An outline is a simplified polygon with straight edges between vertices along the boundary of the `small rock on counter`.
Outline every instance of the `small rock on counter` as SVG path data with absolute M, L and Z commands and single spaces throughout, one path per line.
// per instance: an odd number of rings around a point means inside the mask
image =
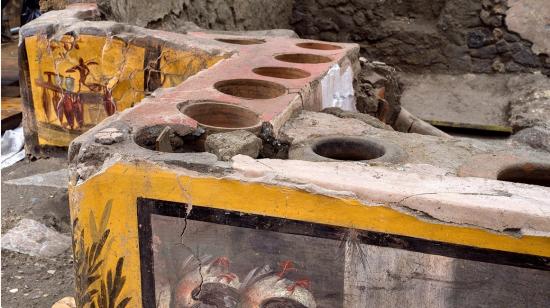
M 229 161 L 234 156 L 240 154 L 249 156 L 253 158 L 258 157 L 262 144 L 262 140 L 250 132 L 243 130 L 234 131 L 214 134 L 208 136 L 205 143 L 206 151 L 216 155 L 220 160 Z

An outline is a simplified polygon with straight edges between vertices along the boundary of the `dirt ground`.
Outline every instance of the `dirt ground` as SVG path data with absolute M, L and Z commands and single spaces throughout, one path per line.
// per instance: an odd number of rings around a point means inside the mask
M 66 189 L 41 186 L 25 186 L 6 184 L 4 182 L 9 180 L 66 168 L 67 164 L 64 152 L 54 153 L 52 158 L 33 161 L 21 161 L 14 165 L 2 170 L 1 203 L 2 224 L 1 228 L 2 234 L 14 226 L 23 218 L 28 218 L 36 220 L 66 235 L 70 235 L 69 221 L 69 209 Z M 25 254 L 2 250 L 1 307 L 9 308 L 16 307 L 49 307 L 58 300 L 66 296 L 73 296 L 73 269 L 71 252 L 69 248 L 65 253 L 54 258 L 33 257 Z

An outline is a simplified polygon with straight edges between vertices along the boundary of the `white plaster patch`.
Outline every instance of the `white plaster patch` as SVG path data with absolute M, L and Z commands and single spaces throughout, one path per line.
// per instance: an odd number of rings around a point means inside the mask
M 10 166 L 21 160 L 25 158 L 25 150 L 23 149 L 24 143 L 24 135 L 22 126 L 12 130 L 7 130 L 4 134 L 1 139 L 1 169 Z
M 346 111 L 356 111 L 353 84 L 353 72 L 349 65 L 343 73 L 338 64 L 334 64 L 321 81 L 322 99 L 322 108 L 338 107 Z

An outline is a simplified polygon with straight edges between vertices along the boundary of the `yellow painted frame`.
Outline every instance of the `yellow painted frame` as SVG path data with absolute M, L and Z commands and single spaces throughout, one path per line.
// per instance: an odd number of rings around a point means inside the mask
M 70 185 L 71 217 L 73 221 L 78 218 L 84 229 L 91 227 L 89 221 L 103 215 L 105 204 L 112 204 L 107 225 L 112 236 L 108 252 L 104 252 L 105 261 L 99 270 L 101 277 L 105 277 L 108 271 L 114 268 L 118 259 L 124 257 L 124 273 L 126 281 L 121 298 L 130 297 L 129 307 L 141 307 L 141 283 L 137 207 L 137 197 L 185 203 L 193 205 L 303 221 L 407 236 L 461 245 L 548 257 L 550 257 L 550 237 L 527 236 L 517 237 L 472 227 L 441 224 L 419 219 L 386 206 L 376 205 L 369 206 L 352 199 L 331 197 L 286 187 L 203 176 L 191 171 L 169 169 L 145 162 L 131 163 L 119 162 L 79 185 Z M 88 231 L 84 237 L 84 242 L 92 242 Z

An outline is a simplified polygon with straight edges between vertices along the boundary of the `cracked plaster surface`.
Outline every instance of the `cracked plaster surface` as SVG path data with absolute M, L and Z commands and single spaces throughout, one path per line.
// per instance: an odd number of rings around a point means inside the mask
M 385 204 L 410 213 L 420 218 L 424 216 L 442 223 L 473 226 L 501 232 L 511 229 L 520 229 L 522 234 L 541 235 L 550 236 L 550 188 L 476 178 L 464 178 L 442 175 L 431 170 L 422 171 L 416 166 L 416 172 L 393 170 L 382 167 L 348 162 L 328 163 L 266 159 L 258 160 L 239 155 L 233 158 L 233 168 L 238 171 L 235 177 L 242 180 L 302 188 L 306 186 L 313 192 L 324 194 L 336 192 L 336 196 L 349 193 L 367 205 L 381 205 Z

